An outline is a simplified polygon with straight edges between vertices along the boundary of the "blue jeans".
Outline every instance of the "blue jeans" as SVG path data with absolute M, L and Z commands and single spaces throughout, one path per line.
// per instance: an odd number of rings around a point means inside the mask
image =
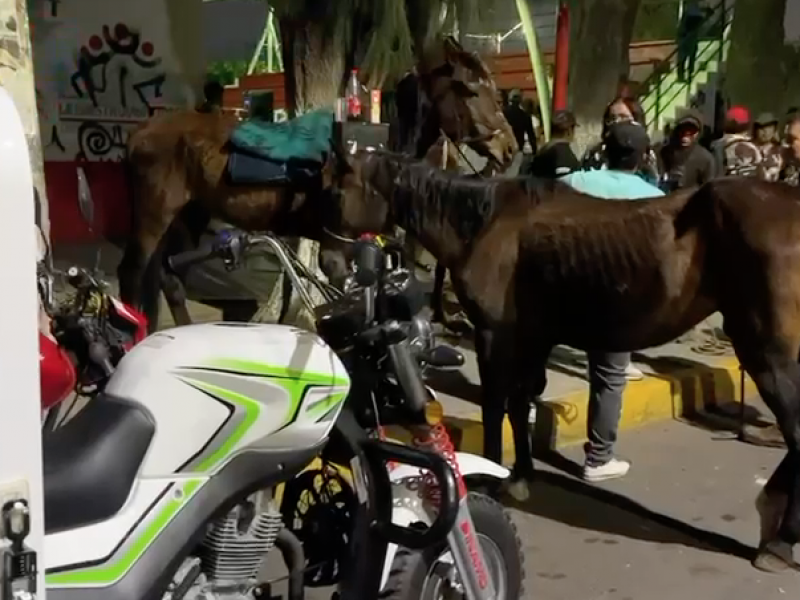
M 588 352 L 590 389 L 587 424 L 586 462 L 587 466 L 597 466 L 607 463 L 613 456 L 613 446 L 616 441 L 622 406 L 622 396 L 626 383 L 625 371 L 630 361 L 630 353 L 616 353 Z

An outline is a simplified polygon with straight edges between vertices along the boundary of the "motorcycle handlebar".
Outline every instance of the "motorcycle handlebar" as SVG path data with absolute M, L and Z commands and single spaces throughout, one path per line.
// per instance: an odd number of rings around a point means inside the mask
M 168 262 L 171 269 L 178 271 L 203 262 L 215 256 L 218 252 L 217 248 L 211 246 L 210 246 L 187 251 L 174 255 L 168 258 Z

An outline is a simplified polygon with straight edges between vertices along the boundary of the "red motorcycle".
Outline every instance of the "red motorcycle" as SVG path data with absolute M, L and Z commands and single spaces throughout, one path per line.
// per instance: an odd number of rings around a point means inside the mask
M 66 280 L 74 294 L 71 300 L 57 305 L 53 300 L 53 276 L 51 270 L 41 263 L 38 270 L 38 286 L 43 305 L 51 320 L 52 337 L 39 333 L 40 359 L 41 403 L 49 425 L 54 425 L 54 411 L 48 410 L 62 402 L 74 392 L 82 396 L 92 396 L 102 390 L 122 357 L 147 334 L 147 323 L 145 317 L 106 292 L 106 286 L 87 271 L 78 267 L 71 267 L 66 274 Z

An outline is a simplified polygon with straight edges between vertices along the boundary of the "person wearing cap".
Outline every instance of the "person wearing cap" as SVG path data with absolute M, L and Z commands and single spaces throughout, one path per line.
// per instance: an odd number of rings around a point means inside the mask
M 505 117 L 512 129 L 521 153 L 525 146 L 526 136 L 534 154 L 536 153 L 537 143 L 532 121 L 530 116 L 522 107 L 522 94 L 519 89 L 513 89 L 509 95 L 509 103 L 504 110 Z
M 551 122 L 551 138 L 535 156 L 528 169 L 520 174 L 525 175 L 530 175 L 541 178 L 554 179 L 572 172 L 580 168 L 580 164 L 570 145 L 573 139 L 576 123 L 574 116 L 570 111 L 556 111 L 553 116 Z
M 761 152 L 750 136 L 751 125 L 749 111 L 745 107 L 736 105 L 730 108 L 726 113 L 723 132 L 723 136 L 712 144 L 712 151 L 715 157 L 718 174 L 732 176 L 758 176 L 758 166 L 761 162 L 762 158 Z
M 622 406 L 622 396 L 626 383 L 626 368 L 630 363 L 630 353 L 588 351 L 590 389 L 587 429 L 586 457 L 583 472 L 583 478 L 591 483 L 625 476 L 630 468 L 630 463 L 614 456 L 614 445 L 616 441 Z M 558 179 L 580 192 L 609 200 L 631 200 L 657 197 L 665 195 L 659 188 L 649 183 L 636 173 L 641 170 L 650 146 L 650 140 L 644 127 L 638 123 L 630 121 L 622 121 L 608 126 L 605 138 L 605 150 L 607 158 L 607 169 L 577 170 Z
M 782 158 L 780 145 L 778 137 L 779 121 L 772 113 L 761 113 L 753 125 L 753 140 L 761 152 L 761 160 L 758 171 L 758 176 L 767 181 L 777 181 L 780 175 Z
M 701 113 L 694 109 L 689 109 L 678 116 L 675 122 L 668 142 L 661 148 L 660 153 L 662 180 L 662 189 L 669 191 L 702 185 L 715 176 L 715 162 L 712 154 L 699 143 L 699 137 L 703 129 L 703 119 Z

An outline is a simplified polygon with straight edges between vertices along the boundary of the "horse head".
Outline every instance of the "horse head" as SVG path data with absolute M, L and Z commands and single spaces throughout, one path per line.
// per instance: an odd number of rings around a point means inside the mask
M 416 75 L 421 97 L 417 113 L 418 139 L 414 154 L 421 159 L 441 135 L 458 144 L 466 144 L 500 170 L 508 168 L 518 148 L 513 132 L 503 113 L 497 89 L 489 69 L 476 53 L 466 51 L 453 37 L 448 37 L 431 44 L 421 52 Z M 410 111 L 403 111 L 398 108 L 398 115 L 400 119 Z

